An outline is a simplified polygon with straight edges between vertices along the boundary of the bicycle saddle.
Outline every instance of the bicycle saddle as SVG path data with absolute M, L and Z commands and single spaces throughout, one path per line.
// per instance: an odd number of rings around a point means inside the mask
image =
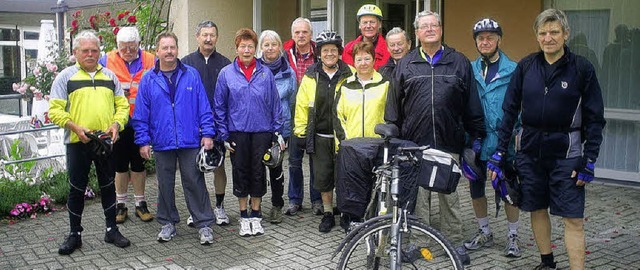
M 379 135 L 384 139 L 390 138 L 394 138 L 399 136 L 399 131 L 398 127 L 394 124 L 388 124 L 384 123 L 386 124 L 377 124 L 374 129 L 374 132 Z

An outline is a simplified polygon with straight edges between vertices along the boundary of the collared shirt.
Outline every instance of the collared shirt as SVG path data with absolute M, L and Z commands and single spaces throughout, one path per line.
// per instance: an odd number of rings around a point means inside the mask
M 314 64 L 314 59 L 315 55 L 313 54 L 313 50 L 309 50 L 309 52 L 305 54 L 300 54 L 299 50 L 298 50 L 294 46 L 295 58 L 295 67 L 294 67 L 296 74 L 296 79 L 298 83 L 301 81 L 308 67 Z
M 141 56 L 142 51 L 143 50 L 139 49 L 137 54 L 137 58 L 133 60 L 130 62 L 124 61 L 125 66 L 126 65 L 131 76 L 135 75 L 137 72 L 143 69 L 142 57 Z M 105 67 L 107 66 L 107 54 L 105 54 L 99 59 L 98 63 Z M 119 53 L 117 54 L 121 57 Z
M 426 54 L 420 47 L 420 50 L 419 50 L 422 57 L 423 58 L 432 65 L 434 65 L 439 61 L 442 56 L 444 48 L 443 46 L 434 54 L 433 58 L 430 58 L 428 54 Z

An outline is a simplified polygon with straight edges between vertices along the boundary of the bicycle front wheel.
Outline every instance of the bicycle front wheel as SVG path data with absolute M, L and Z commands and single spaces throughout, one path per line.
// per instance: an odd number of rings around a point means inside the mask
M 406 232 L 401 227 L 399 235 L 401 244 L 399 249 L 392 245 L 389 232 L 392 224 L 390 217 L 372 224 L 365 228 L 348 243 L 342 252 L 337 265 L 337 269 L 391 269 L 390 254 L 394 254 L 393 250 L 400 252 L 402 260 L 401 265 L 403 269 L 464 269 L 463 265 L 453 247 L 442 233 L 420 221 L 409 219 Z

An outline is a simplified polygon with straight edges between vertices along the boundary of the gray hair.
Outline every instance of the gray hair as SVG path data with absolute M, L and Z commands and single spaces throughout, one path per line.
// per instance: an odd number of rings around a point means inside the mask
M 407 32 L 402 29 L 403 28 L 397 27 L 393 27 L 388 33 L 387 31 L 386 39 L 388 40 L 390 36 L 398 34 L 402 34 L 409 43 L 409 44 L 411 43 L 411 39 Z
M 547 9 L 540 13 L 537 17 L 534 23 L 533 27 L 534 33 L 537 33 L 539 27 L 548 22 L 552 22 L 557 21 L 561 24 L 562 30 L 566 33 L 570 31 L 570 28 L 565 14 L 563 11 L 556 9 Z
M 80 44 L 80 40 L 94 40 L 99 48 L 100 46 L 100 40 L 96 34 L 93 30 L 84 30 L 79 33 L 74 37 L 73 42 L 72 50 L 76 50 Z
M 122 27 L 118 32 L 116 37 L 116 41 L 119 42 L 134 42 L 139 43 L 141 39 L 138 31 L 136 27 Z
M 282 50 L 282 46 L 283 44 L 281 39 L 278 33 L 272 30 L 264 30 L 260 35 L 258 43 L 258 53 L 257 51 L 258 58 L 262 58 L 262 50 L 261 48 L 265 39 L 270 38 L 274 39 L 278 42 L 279 46 L 280 55 L 284 54 L 283 53 Z
M 207 20 L 200 22 L 196 27 L 196 35 L 199 35 L 202 28 L 208 28 L 212 27 L 216 29 L 216 35 L 218 35 L 219 30 L 217 26 L 214 22 L 209 20 Z
M 422 17 L 430 16 L 434 16 L 437 20 L 439 25 L 442 25 L 441 16 L 436 12 L 430 11 L 424 10 L 426 11 L 422 11 L 417 14 L 414 21 L 414 28 L 417 29 L 419 28 L 419 22 Z
M 291 27 L 291 35 L 294 36 L 294 26 L 299 23 L 306 23 L 310 31 L 311 36 L 313 37 L 313 29 L 311 21 L 309 19 L 302 17 L 298 17 L 292 22 Z

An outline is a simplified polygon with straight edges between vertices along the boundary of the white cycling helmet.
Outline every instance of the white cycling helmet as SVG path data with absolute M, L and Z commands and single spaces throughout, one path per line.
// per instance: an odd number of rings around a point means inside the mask
M 201 147 L 199 152 L 196 158 L 196 163 L 198 167 L 201 172 L 211 172 L 220 166 L 221 166 L 224 160 L 224 151 L 219 147 L 223 147 L 218 144 L 216 144 L 212 149 L 206 150 L 202 147 Z

